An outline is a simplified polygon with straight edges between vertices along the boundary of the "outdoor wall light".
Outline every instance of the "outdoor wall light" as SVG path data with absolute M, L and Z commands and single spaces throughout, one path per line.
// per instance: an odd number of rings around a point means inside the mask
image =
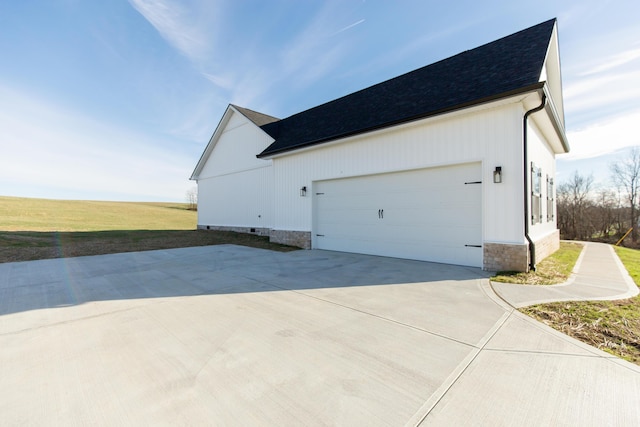
M 501 166 L 497 166 L 493 172 L 493 182 L 496 183 L 501 183 L 502 181 L 502 170 Z
M 304 186 L 300 188 L 300 195 L 301 197 L 305 197 L 306 196 L 307 188 L 308 187 Z

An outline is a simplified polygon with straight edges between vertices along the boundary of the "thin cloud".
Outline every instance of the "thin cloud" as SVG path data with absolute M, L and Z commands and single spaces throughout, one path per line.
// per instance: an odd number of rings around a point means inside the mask
M 336 17 L 340 16 L 341 2 L 331 2 L 326 4 L 316 14 L 306 28 L 294 37 L 290 43 L 283 48 L 281 72 L 288 78 L 295 77 L 295 82 L 299 85 L 305 85 L 317 79 L 336 67 L 348 52 L 349 48 L 348 40 L 343 39 L 339 44 L 332 37 L 364 21 L 364 19 L 337 30 L 332 30 L 336 25 Z
M 189 59 L 196 61 L 201 60 L 206 53 L 210 43 L 209 35 L 204 26 L 200 25 L 197 18 L 197 11 L 188 9 L 182 4 L 169 0 L 129 0 L 129 2 L 145 19 L 151 23 L 165 40 Z
M 636 48 L 634 49 L 628 50 L 614 55 L 602 61 L 603 63 L 579 75 L 587 76 L 604 72 L 627 64 L 639 58 L 640 58 L 640 48 Z
M 562 155 L 558 158 L 564 160 L 575 160 L 595 157 L 613 152 L 626 147 L 636 146 L 640 145 L 640 138 L 637 133 L 637 125 L 640 121 L 640 110 L 631 112 L 600 123 L 596 123 L 579 130 L 567 132 L 567 136 L 571 145 L 571 149 L 570 153 Z
M 334 36 L 350 29 L 356 26 L 365 22 L 365 19 L 362 19 L 358 21 L 343 28 L 332 34 L 332 36 Z
M 33 189 L 30 194 L 14 194 L 35 197 L 45 197 L 52 192 L 94 194 L 101 198 L 104 193 L 117 193 L 130 200 L 182 200 L 190 184 L 186 181 L 193 163 L 192 156 L 174 152 L 169 141 L 111 124 L 97 121 L 49 101 L 0 86 L 0 98 L 11 102 L 0 102 L 0 144 L 3 148 L 3 154 L 0 160 L 0 187 L 4 188 L 3 193 L 9 194 L 27 184 Z M 31 172 L 25 174 L 25 165 Z
M 377 56 L 372 60 L 358 67 L 354 67 L 342 76 L 349 77 L 356 75 L 360 75 L 368 70 L 384 69 L 395 64 L 406 62 L 407 58 L 414 57 L 419 53 L 426 50 L 430 46 L 448 39 L 459 33 L 464 31 L 478 23 L 475 19 L 469 21 L 449 26 L 441 31 L 433 32 L 429 32 L 413 40 L 382 55 Z M 426 56 L 422 55 L 425 60 L 420 66 L 428 65 L 429 61 Z M 432 58 L 432 62 L 445 58 Z M 458 52 L 451 51 L 452 55 Z
M 623 110 L 637 109 L 637 101 L 640 97 L 640 69 L 631 72 L 617 73 L 610 72 L 585 78 L 574 80 L 568 83 L 564 92 L 565 108 L 569 122 L 573 122 L 575 126 L 582 126 L 585 119 L 589 122 L 606 120 L 612 114 L 616 114 Z

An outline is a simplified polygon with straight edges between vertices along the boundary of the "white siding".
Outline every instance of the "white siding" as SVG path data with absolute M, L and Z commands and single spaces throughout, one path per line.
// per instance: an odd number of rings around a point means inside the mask
M 272 139 L 244 116 L 234 112 L 219 137 L 198 177 L 198 225 L 205 225 L 271 228 L 273 221 L 273 179 L 272 160 L 257 159 L 256 155 L 271 143 Z
M 198 179 L 214 177 L 256 168 L 261 168 L 271 163 L 271 161 L 256 158 L 256 155 L 266 148 L 273 141 L 264 132 L 239 113 L 233 113 L 207 161 L 199 175 Z
M 312 197 L 299 197 L 299 187 L 306 186 L 312 190 L 314 181 L 472 162 L 481 162 L 483 181 L 482 213 L 484 218 L 483 235 L 486 242 L 524 243 L 522 209 L 523 201 L 521 181 L 522 173 L 522 107 L 520 102 L 470 113 L 442 116 L 346 139 L 340 143 L 332 143 L 310 150 L 274 159 L 274 205 L 275 229 L 312 231 Z M 503 184 L 493 184 L 492 172 L 496 166 L 503 166 Z
M 535 241 L 555 231 L 557 227 L 556 224 L 557 219 L 555 215 L 553 221 L 547 221 L 547 210 L 546 199 L 547 195 L 546 180 L 547 175 L 555 178 L 555 156 L 552 150 L 542 137 L 540 131 L 535 123 L 535 114 L 529 118 L 527 125 L 528 139 L 528 151 L 529 169 L 532 161 L 538 167 L 542 169 L 541 189 L 542 221 L 541 223 L 531 225 L 529 232 L 531 238 Z M 529 210 L 528 217 L 531 224 L 531 202 L 529 202 Z M 531 199 L 531 186 L 528 192 L 530 201 Z
M 272 214 L 273 174 L 271 165 L 261 168 L 198 180 L 198 224 L 237 227 L 248 227 L 271 228 L 273 215 Z

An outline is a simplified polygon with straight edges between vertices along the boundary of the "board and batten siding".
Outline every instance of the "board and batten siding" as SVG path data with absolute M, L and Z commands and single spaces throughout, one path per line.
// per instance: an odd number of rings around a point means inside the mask
M 481 162 L 483 182 L 482 211 L 477 213 L 484 217 L 483 236 L 485 241 L 524 244 L 521 208 L 523 204 L 521 180 L 522 174 L 522 122 L 523 108 L 521 103 L 513 102 L 509 104 L 486 106 L 467 111 L 444 115 L 348 138 L 311 149 L 274 158 L 274 230 L 311 231 L 313 226 L 313 185 L 316 181 L 475 162 Z M 501 165 L 503 173 L 503 184 L 493 184 L 493 169 Z M 300 197 L 300 189 L 303 185 L 308 188 L 307 197 Z
M 547 218 L 547 209 L 546 198 L 547 196 L 546 179 L 547 174 L 555 179 L 555 155 L 551 147 L 547 144 L 534 120 L 530 119 L 527 124 L 528 140 L 528 158 L 530 167 L 532 162 L 542 170 L 541 189 L 542 223 L 532 224 L 529 233 L 532 239 L 535 241 L 557 231 L 557 217 L 555 203 L 556 197 L 554 184 L 554 192 L 553 196 L 554 202 L 554 219 L 549 221 Z M 531 225 L 531 203 L 530 202 L 528 216 Z M 532 183 L 529 179 L 529 197 L 531 197 L 531 187 Z
M 198 224 L 202 226 L 252 227 L 271 228 L 273 224 L 273 179 L 272 160 L 257 159 L 255 155 L 265 149 L 273 140 L 259 128 L 240 113 L 234 112 L 217 140 L 212 152 L 198 177 Z
M 265 167 L 214 177 L 199 179 L 198 184 L 198 225 L 211 225 L 231 227 L 247 227 L 272 228 L 273 216 L 272 196 L 273 192 L 273 173 L 271 165 Z

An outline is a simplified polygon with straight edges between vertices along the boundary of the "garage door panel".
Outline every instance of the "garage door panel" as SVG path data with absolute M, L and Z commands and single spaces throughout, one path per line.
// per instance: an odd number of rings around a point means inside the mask
M 482 249 L 474 247 L 482 242 L 481 184 L 465 184 L 481 180 L 481 164 L 475 163 L 454 166 L 319 182 L 315 183 L 315 207 L 314 248 L 326 249 L 477 266 L 482 265 Z

